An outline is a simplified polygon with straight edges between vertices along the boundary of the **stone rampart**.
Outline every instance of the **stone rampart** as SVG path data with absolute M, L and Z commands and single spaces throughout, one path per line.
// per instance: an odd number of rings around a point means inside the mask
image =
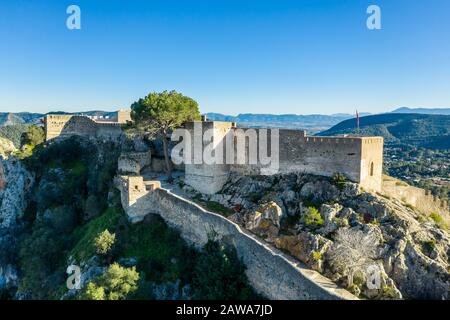
M 345 290 L 337 287 L 332 281 L 313 270 L 306 268 L 303 264 L 273 247 L 241 227 L 222 216 L 205 210 L 191 201 L 174 194 L 168 190 L 160 189 L 149 191 L 141 177 L 119 177 L 116 182 L 118 187 L 121 191 L 123 207 L 132 222 L 142 221 L 147 214 L 158 214 L 171 226 L 179 231 L 184 239 L 196 246 L 202 246 L 211 238 L 225 242 L 235 247 L 239 256 L 247 267 L 246 274 L 252 287 L 259 293 L 270 299 L 304 300 L 355 299 L 357 298 Z M 128 195 L 129 190 L 132 194 Z

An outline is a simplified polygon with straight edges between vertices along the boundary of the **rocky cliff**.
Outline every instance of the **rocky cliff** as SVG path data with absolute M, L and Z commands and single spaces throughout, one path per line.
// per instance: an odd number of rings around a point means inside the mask
M 26 198 L 29 191 L 33 183 L 33 177 L 24 167 L 21 162 L 13 158 L 5 158 L 0 155 L 0 293 L 5 289 L 16 286 L 18 279 L 18 269 L 14 260 L 10 258 L 15 255 L 14 250 L 18 235 L 22 226 L 22 219 L 27 205 Z
M 447 226 L 438 223 L 409 205 L 397 200 L 361 191 L 356 184 L 303 174 L 291 174 L 262 177 L 240 176 L 233 177 L 220 193 L 212 196 L 200 195 L 187 186 L 183 186 L 184 191 L 205 206 L 218 208 L 231 219 L 286 252 L 363 298 L 384 299 L 388 298 L 449 299 L 450 277 L 449 270 L 450 239 Z

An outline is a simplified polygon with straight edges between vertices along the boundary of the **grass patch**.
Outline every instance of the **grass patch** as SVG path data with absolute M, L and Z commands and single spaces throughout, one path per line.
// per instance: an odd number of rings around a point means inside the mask
M 207 210 L 217 213 L 218 213 L 226 217 L 230 216 L 230 215 L 234 214 L 234 211 L 232 209 L 228 208 L 217 202 L 213 201 L 208 201 L 204 203 L 204 205 Z
M 197 194 L 191 199 L 206 210 L 228 217 L 233 214 L 234 214 L 234 210 L 230 209 L 219 203 L 215 201 L 204 201 L 202 198 L 201 194 Z
M 121 208 L 109 208 L 104 211 L 102 215 L 75 229 L 73 233 L 74 242 L 75 244 L 69 255 L 76 259 L 77 262 L 85 261 L 94 255 L 96 251 L 94 242 L 96 237 L 102 232 L 107 229 L 111 231 L 111 232 L 116 229 L 120 218 L 123 216 L 123 212 Z
M 150 222 L 143 222 L 131 225 L 124 231 L 119 234 L 118 255 L 122 257 L 129 258 L 133 257 L 138 259 L 138 270 L 146 270 L 152 272 L 147 272 L 145 276 L 147 280 L 156 282 L 171 281 L 185 278 L 189 275 L 188 268 L 192 264 L 193 250 L 189 248 L 174 229 L 169 228 L 161 218 L 154 216 Z

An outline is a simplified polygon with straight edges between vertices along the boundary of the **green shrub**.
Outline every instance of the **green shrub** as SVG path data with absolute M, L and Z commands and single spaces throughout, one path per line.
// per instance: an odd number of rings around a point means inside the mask
M 88 300 L 122 300 L 126 298 L 137 290 L 137 284 L 140 276 L 135 267 L 129 268 L 125 268 L 116 263 L 112 263 L 105 273 L 88 283 L 88 284 L 84 293 L 84 298 Z
M 74 244 L 68 255 L 73 257 L 78 263 L 85 261 L 91 257 L 96 253 L 95 242 L 95 238 L 102 232 L 107 229 L 110 230 L 115 230 L 123 213 L 122 208 L 119 207 L 106 209 L 102 215 L 75 229 L 72 236 L 74 240 Z
M 398 296 L 397 293 L 393 287 L 385 285 L 384 284 L 381 288 L 381 293 L 382 297 L 391 299 L 395 299 L 399 297 Z
M 438 227 L 445 230 L 449 228 L 448 227 L 443 218 L 441 215 L 435 212 L 432 212 L 430 215 L 430 217 L 435 223 Z
M 312 252 L 311 256 L 313 260 L 317 262 L 320 261 L 323 257 L 322 253 L 318 251 L 312 251 Z
M 234 211 L 233 210 L 228 208 L 217 202 L 213 201 L 207 201 L 205 204 L 206 209 L 213 212 L 218 213 L 226 217 L 230 216 L 230 215 L 234 214 Z
M 310 228 L 315 229 L 322 226 L 324 223 L 324 221 L 320 214 L 320 212 L 314 207 L 308 207 L 303 217 L 303 222 L 306 226 Z
M 21 147 L 23 147 L 27 145 L 33 147 L 37 145 L 42 144 L 45 140 L 45 135 L 44 128 L 36 125 L 29 125 L 27 131 L 22 134 L 21 139 Z
M 94 243 L 96 251 L 97 254 L 104 255 L 108 254 L 111 250 L 115 242 L 116 237 L 114 233 L 111 234 L 108 230 L 108 228 L 101 233 L 94 239 Z

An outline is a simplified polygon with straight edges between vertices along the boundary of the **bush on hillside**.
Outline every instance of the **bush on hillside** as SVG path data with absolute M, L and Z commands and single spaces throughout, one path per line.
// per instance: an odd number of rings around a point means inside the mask
M 230 300 L 250 299 L 256 296 L 248 285 L 248 281 L 245 272 L 245 265 L 239 259 L 234 248 L 220 245 L 217 242 L 209 241 L 201 251 L 194 268 L 193 286 L 194 296 L 195 299 L 204 299 L 213 300 L 217 299 Z
M 96 252 L 97 254 L 104 255 L 109 254 L 112 249 L 116 239 L 116 235 L 114 233 L 110 233 L 107 228 L 94 239 L 94 240 Z
M 36 125 L 29 125 L 27 131 L 21 134 L 21 147 L 28 146 L 26 145 L 31 146 L 33 147 L 43 143 L 45 140 L 45 135 L 44 128 Z
M 138 289 L 137 284 L 140 277 L 135 267 L 127 268 L 122 267 L 117 263 L 112 263 L 105 273 L 88 283 L 88 284 L 84 293 L 84 298 L 88 300 L 121 300 L 126 299 L 129 295 L 133 293 Z

